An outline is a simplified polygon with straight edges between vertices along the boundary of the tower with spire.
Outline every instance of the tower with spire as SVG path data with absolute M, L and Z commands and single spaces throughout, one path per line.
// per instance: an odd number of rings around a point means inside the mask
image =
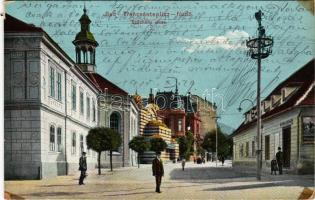
M 83 72 L 96 72 L 95 55 L 96 51 L 95 50 L 98 45 L 97 41 L 95 40 L 94 36 L 90 31 L 90 26 L 91 20 L 89 19 L 85 5 L 84 4 L 83 14 L 79 20 L 79 21 L 81 25 L 81 29 L 79 33 L 78 32 L 73 43 L 75 46 L 76 58 L 76 62 Z

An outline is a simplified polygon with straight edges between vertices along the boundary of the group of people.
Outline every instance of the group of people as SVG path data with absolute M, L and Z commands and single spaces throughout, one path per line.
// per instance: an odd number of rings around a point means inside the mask
M 277 152 L 275 157 L 271 162 L 271 174 L 276 174 L 274 175 L 278 174 L 275 172 L 279 171 L 280 176 L 282 174 L 283 162 L 283 152 L 281 151 L 281 147 L 278 147 L 278 152 Z
M 164 177 L 164 172 L 163 163 L 160 157 L 160 155 L 158 152 L 157 154 L 153 161 L 152 162 L 152 172 L 154 177 L 155 175 L 156 185 L 156 190 L 154 190 L 158 193 L 161 193 L 160 189 L 162 178 L 163 175 Z M 80 174 L 79 181 L 79 185 L 84 185 L 84 182 L 83 182 L 87 175 L 86 173 L 87 169 L 86 152 L 82 152 L 82 155 L 79 160 L 79 171 L 81 172 Z
M 155 158 L 153 159 L 152 164 L 152 173 L 155 178 L 156 184 L 156 188 L 155 192 L 160 193 L 161 193 L 160 187 L 161 185 L 163 175 L 164 177 L 164 172 L 163 163 L 160 157 L 160 153 L 157 153 Z M 280 147 L 279 147 L 276 155 L 276 159 L 271 160 L 271 174 L 275 173 L 276 175 L 276 171 L 279 171 L 279 174 L 282 174 L 283 156 L 283 154 Z M 79 181 L 79 185 L 84 185 L 84 180 L 87 175 L 86 173 L 87 169 L 86 154 L 85 152 L 82 152 L 82 156 L 80 157 L 79 164 L 79 170 L 81 171 Z M 183 172 L 185 170 L 185 166 L 186 160 L 183 158 L 181 163 Z M 220 159 L 223 166 L 225 160 L 224 156 L 221 156 Z M 196 160 L 194 156 L 194 163 L 196 163 Z

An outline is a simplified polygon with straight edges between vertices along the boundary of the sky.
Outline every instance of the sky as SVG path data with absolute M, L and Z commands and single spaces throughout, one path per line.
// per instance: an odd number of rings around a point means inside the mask
M 215 103 L 218 107 L 219 121 L 236 129 L 244 118 L 242 113 L 237 110 L 242 100 L 249 99 L 255 104 L 256 99 L 257 63 L 247 55 L 248 49 L 245 41 L 257 36 L 257 22 L 254 17 L 254 13 L 261 9 L 264 14 L 262 24 L 266 30 L 266 35 L 273 37 L 274 43 L 271 55 L 262 61 L 262 99 L 268 95 L 276 86 L 314 57 L 315 24 L 314 17 L 304 6 L 295 1 L 194 1 L 176 2 L 106 1 L 42 1 L 38 2 L 26 1 L 7 2 L 6 12 L 15 17 L 24 21 L 41 27 L 55 40 L 68 55 L 75 60 L 74 46 L 72 42 L 80 29 L 79 19 L 83 13 L 83 6 L 86 5 L 87 12 L 92 22 L 90 29 L 99 44 L 96 50 L 96 60 L 97 72 L 133 95 L 137 91 L 142 97 L 147 97 L 151 88 L 155 91 L 175 91 L 175 77 L 178 81 L 179 92 L 184 95 L 190 92 Z M 243 112 L 249 109 L 252 105 L 249 100 L 242 103 Z

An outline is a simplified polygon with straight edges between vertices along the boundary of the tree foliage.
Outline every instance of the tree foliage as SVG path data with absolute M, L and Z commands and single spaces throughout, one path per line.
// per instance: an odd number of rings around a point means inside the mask
M 193 147 L 194 141 L 194 137 L 193 135 L 189 130 L 186 134 L 186 136 L 181 136 L 177 138 L 177 141 L 179 145 L 179 151 L 180 157 L 184 158 L 188 160 L 191 155 L 192 155 L 194 150 Z
M 142 152 L 149 150 L 150 148 L 150 142 L 147 141 L 145 137 L 141 136 L 137 136 L 133 138 L 129 143 L 129 148 L 130 148 L 136 152 L 138 153 L 138 159 L 137 157 L 138 163 L 138 169 L 140 165 L 140 155 L 144 153 Z
M 118 149 L 121 145 L 122 141 L 121 135 L 116 131 L 110 128 L 104 128 L 105 140 L 105 150 L 110 152 L 110 168 L 112 172 L 113 170 L 112 159 L 112 155 L 113 151 L 118 151 Z
M 118 150 L 122 142 L 121 135 L 116 131 L 112 129 L 104 127 L 91 128 L 87 136 L 86 141 L 88 148 L 90 148 L 98 153 L 98 172 L 99 176 L 101 173 L 100 164 L 100 160 L 101 152 L 104 151 L 110 151 L 110 165 L 111 171 L 113 170 L 112 165 L 112 152 Z
M 188 144 L 187 140 L 185 136 L 181 136 L 177 138 L 177 142 L 179 145 L 179 155 L 180 157 L 184 157 L 188 149 Z
M 151 138 L 150 141 L 151 148 L 149 149 L 151 150 L 157 153 L 158 153 L 165 150 L 167 146 L 167 143 L 161 138 Z
M 232 138 L 222 132 L 220 128 L 218 127 L 217 131 L 218 137 L 218 155 L 226 157 L 232 155 L 232 147 L 233 143 Z M 204 149 L 209 152 L 215 152 L 216 150 L 216 132 L 214 131 L 210 132 L 208 132 L 205 136 L 203 141 L 201 145 L 203 149 Z
M 100 165 L 100 160 L 101 152 L 106 150 L 106 138 L 104 132 L 104 127 L 97 127 L 89 130 L 89 132 L 86 138 L 86 143 L 88 148 L 93 150 L 98 153 L 98 173 L 100 176 L 101 172 Z

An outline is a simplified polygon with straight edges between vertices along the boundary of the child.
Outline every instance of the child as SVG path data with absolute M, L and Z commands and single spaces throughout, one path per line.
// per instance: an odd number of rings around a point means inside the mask
M 274 158 L 271 162 L 271 174 L 273 174 L 273 171 L 275 175 L 277 175 L 276 171 L 278 171 L 278 165 L 276 159 Z

